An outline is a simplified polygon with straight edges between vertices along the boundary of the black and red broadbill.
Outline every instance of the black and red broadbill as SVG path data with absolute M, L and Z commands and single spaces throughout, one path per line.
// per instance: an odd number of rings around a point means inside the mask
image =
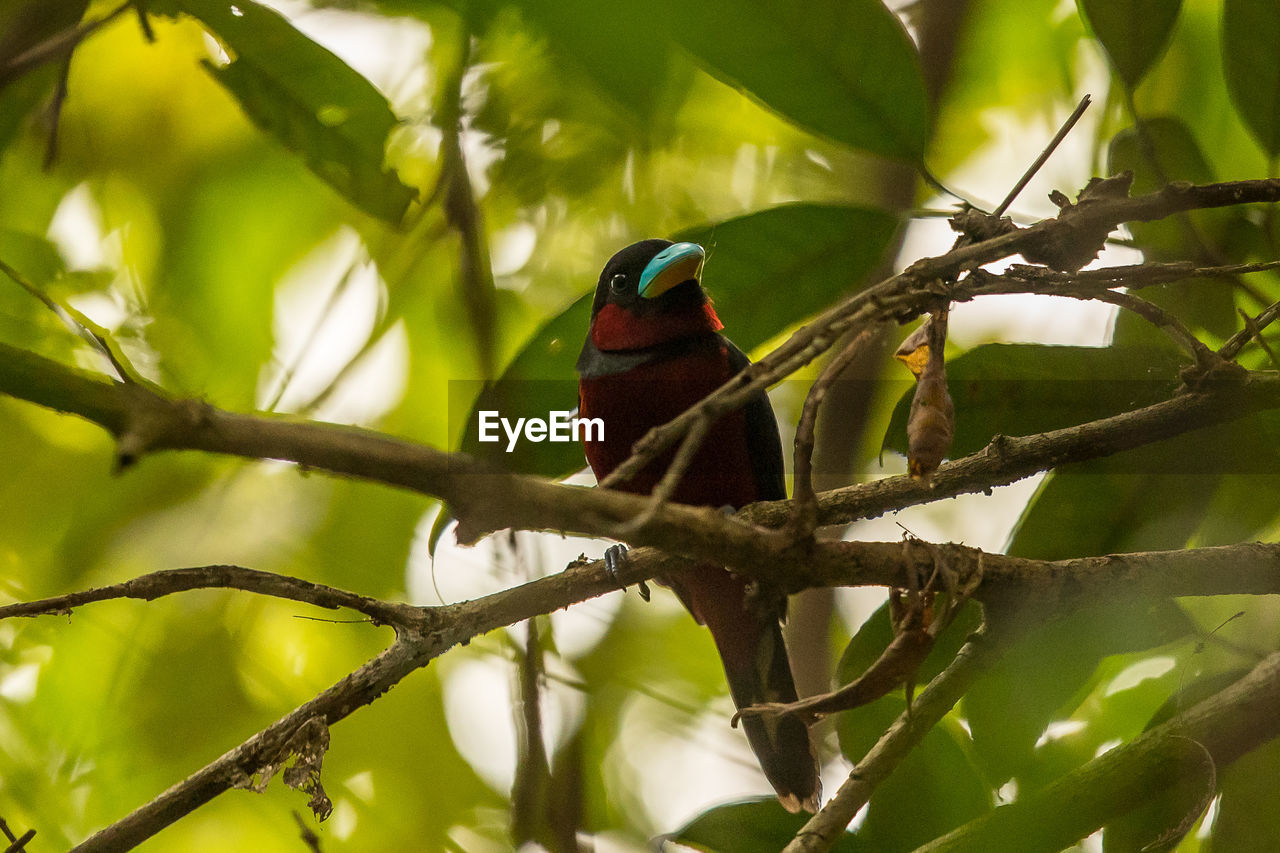
M 585 441 L 586 456 L 598 479 L 603 479 L 630 456 L 633 444 L 652 428 L 664 424 L 709 394 L 750 363 L 733 343 L 717 332 L 723 327 L 699 281 L 704 252 L 699 245 L 650 238 L 622 249 L 606 265 L 597 284 L 588 336 L 578 361 L 580 416 L 604 420 L 603 439 Z M 732 698 L 739 708 L 756 703 L 796 701 L 797 696 L 780 627 L 786 598 L 748 592 L 746 582 L 715 563 L 706 563 L 665 580 L 696 619 L 711 631 L 725 669 Z M 684 504 L 738 508 L 754 501 L 786 498 L 783 459 L 776 419 L 763 391 L 742 408 L 721 418 L 710 431 L 672 496 Z M 750 744 L 782 804 L 791 811 L 816 810 L 820 789 L 815 758 L 806 725 L 793 718 L 745 717 L 742 722 Z M 649 494 L 669 465 L 673 454 L 668 451 L 617 488 L 633 493 Z M 611 566 L 622 552 L 614 549 L 608 556 Z

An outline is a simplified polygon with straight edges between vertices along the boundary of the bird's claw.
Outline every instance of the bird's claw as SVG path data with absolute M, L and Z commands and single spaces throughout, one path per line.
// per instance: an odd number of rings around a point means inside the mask
M 615 544 L 606 549 L 603 557 L 607 573 L 617 582 L 619 587 L 625 590 L 625 585 L 619 577 L 620 570 L 626 559 L 627 546 L 622 544 Z M 651 592 L 646 582 L 642 580 L 637 585 L 638 591 L 641 597 L 645 602 L 649 602 L 651 598 Z

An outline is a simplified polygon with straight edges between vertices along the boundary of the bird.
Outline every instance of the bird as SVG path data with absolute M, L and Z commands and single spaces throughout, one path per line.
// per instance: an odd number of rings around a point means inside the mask
M 579 378 L 579 418 L 601 418 L 604 430 L 584 433 L 584 453 L 597 479 L 602 480 L 631 455 L 633 445 L 652 428 L 667 423 L 744 369 L 751 361 L 720 330 L 724 327 L 700 281 L 706 251 L 697 243 L 647 239 L 620 249 L 603 268 L 595 291 L 588 334 L 576 365 Z M 722 662 L 732 699 L 739 709 L 758 703 L 796 701 L 797 695 L 781 629 L 786 597 L 750 587 L 745 579 L 712 562 L 702 562 L 688 570 L 657 580 L 674 591 L 695 619 L 710 630 Z M 766 394 L 762 390 L 740 409 L 724 416 L 713 425 L 671 496 L 678 503 L 734 510 L 754 501 L 786 499 L 782 449 L 776 420 Z M 816 811 L 820 795 L 818 768 L 807 725 L 794 717 L 745 716 L 741 721 L 749 743 L 782 805 L 790 812 Z M 670 465 L 674 452 L 668 450 L 615 489 L 633 493 L 649 494 Z M 606 553 L 606 564 L 613 570 L 626 548 L 616 545 Z

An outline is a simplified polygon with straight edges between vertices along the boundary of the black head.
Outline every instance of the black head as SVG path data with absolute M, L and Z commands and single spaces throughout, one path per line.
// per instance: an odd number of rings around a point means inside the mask
M 617 252 L 604 267 L 598 282 L 592 309 L 594 316 L 608 303 L 638 313 L 647 313 L 699 306 L 706 300 L 699 281 L 704 254 L 702 247 L 692 243 L 676 243 L 661 239 L 648 239 L 633 244 Z

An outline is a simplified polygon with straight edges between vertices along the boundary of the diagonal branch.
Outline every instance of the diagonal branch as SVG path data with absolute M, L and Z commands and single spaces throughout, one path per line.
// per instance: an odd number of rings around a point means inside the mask
M 430 659 L 422 645 L 400 640 L 337 683 L 119 821 L 99 831 L 74 848 L 72 853 L 106 853 L 132 849 L 179 819 L 232 787 L 246 787 L 261 769 L 284 758 L 294 735 L 314 720 L 331 725 L 372 701 Z
M 782 853 L 818 853 L 832 848 L 879 784 L 887 777 L 938 721 L 942 719 L 967 691 L 972 682 L 996 662 L 1007 644 L 993 636 L 989 628 L 983 628 L 966 642 L 950 665 L 932 680 L 914 701 L 909 712 L 902 713 L 856 766 L 829 802 L 804 825 Z

